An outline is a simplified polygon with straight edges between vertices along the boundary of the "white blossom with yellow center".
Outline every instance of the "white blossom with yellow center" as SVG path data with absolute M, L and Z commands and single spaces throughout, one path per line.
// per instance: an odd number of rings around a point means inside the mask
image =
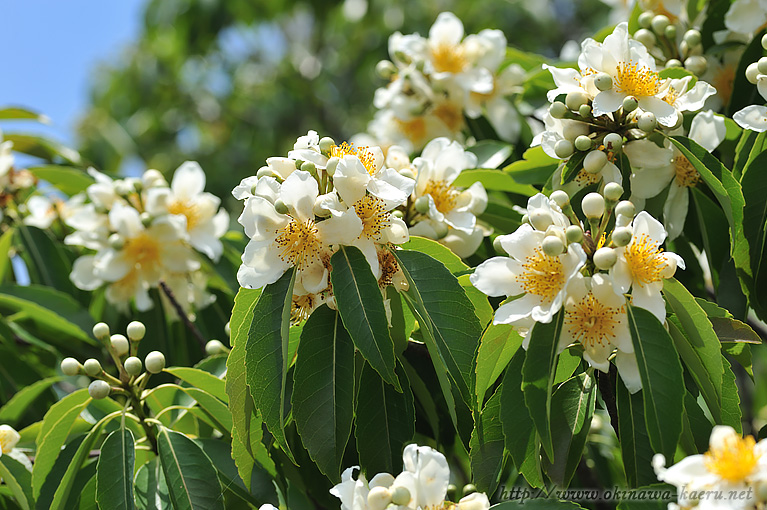
M 11 453 L 20 439 L 18 432 L 8 425 L 0 425 L 0 456 Z
M 665 458 L 659 453 L 653 459 L 653 465 L 658 479 L 675 486 L 679 489 L 678 494 L 690 494 L 694 491 L 721 491 L 723 498 L 692 499 L 688 496 L 679 497 L 678 505 L 685 509 L 694 507 L 703 510 L 741 510 L 757 508 L 756 504 L 758 495 L 754 489 L 757 484 L 767 482 L 767 439 L 756 442 L 752 436 L 744 438 L 730 426 L 718 425 L 713 428 L 710 436 L 709 449 L 706 453 L 687 456 L 669 468 L 665 468 Z M 732 492 L 743 497 L 726 497 Z

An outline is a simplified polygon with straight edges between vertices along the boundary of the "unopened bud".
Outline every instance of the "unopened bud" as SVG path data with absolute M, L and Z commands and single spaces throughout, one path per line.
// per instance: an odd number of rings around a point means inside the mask
M 622 195 L 624 190 L 622 186 L 616 182 L 606 183 L 603 192 L 605 199 L 613 203 L 618 201 Z
M 545 210 L 538 209 L 529 214 L 528 218 L 531 225 L 537 230 L 541 231 L 545 231 L 549 226 L 553 224 L 553 219 L 550 213 Z
M 665 68 L 675 68 L 682 67 L 682 63 L 680 60 L 676 59 L 669 59 L 666 63 Z
M 477 492 L 477 487 L 473 484 L 466 484 L 463 488 L 463 495 L 464 497 L 473 493 Z
M 583 231 L 581 227 L 577 225 L 572 225 L 567 227 L 565 231 L 566 236 L 568 243 L 579 243 L 583 238 Z
M 654 13 L 650 11 L 645 11 L 640 14 L 638 18 L 638 22 L 639 26 L 646 29 L 651 27 L 652 21 L 654 17 Z
M 393 211 L 392 210 L 391 215 L 396 218 L 402 219 L 404 218 L 404 214 L 401 210 L 397 209 Z
M 91 358 L 84 362 L 83 366 L 86 374 L 92 377 L 96 377 L 102 373 L 102 367 L 98 360 Z
M 145 361 L 145 365 L 148 372 L 152 374 L 156 374 L 162 371 L 165 367 L 166 360 L 164 356 L 161 352 L 157 351 L 152 351 L 146 356 Z
M 606 148 L 610 151 L 617 153 L 622 150 L 623 138 L 620 134 L 616 133 L 608 133 L 604 138 L 603 142 Z
M 563 159 L 569 158 L 573 153 L 574 149 L 573 145 L 570 141 L 562 139 L 556 142 L 554 149 L 555 154 L 560 158 Z
M 329 154 L 332 147 L 336 145 L 333 139 L 329 137 L 323 137 L 319 142 L 319 147 L 320 151 L 324 154 Z
M 445 223 L 441 222 L 434 222 L 433 227 L 435 231 L 437 240 L 444 239 L 442 238 L 446 237 L 449 231 L 448 227 Z
M 118 357 L 124 356 L 128 353 L 130 349 L 130 345 L 128 339 L 123 335 L 119 334 L 111 335 L 110 341 L 112 349 L 114 350 Z
M 655 35 L 649 29 L 643 28 L 636 31 L 634 38 L 649 49 L 650 49 L 656 44 L 657 40 Z
M 229 321 L 225 324 L 224 329 L 224 331 L 227 337 L 231 338 L 231 330 L 230 323 Z
M 140 375 L 143 369 L 143 365 L 141 361 L 138 357 L 132 356 L 126 359 L 124 363 L 124 367 L 126 372 L 131 376 L 136 376 Z
M 638 106 L 638 102 L 636 98 L 632 96 L 629 96 L 624 99 L 622 103 L 622 107 L 625 113 L 629 113 L 635 110 Z
M 387 60 L 380 60 L 376 65 L 375 70 L 377 75 L 383 79 L 388 80 L 395 74 L 397 70 L 395 65 L 391 62 Z
M 564 250 L 564 244 L 558 237 L 554 236 L 548 236 L 543 239 L 542 244 L 542 248 L 545 254 L 552 257 L 555 257 L 561 254 Z
M 388 488 L 384 487 L 379 486 L 371 488 L 367 498 L 367 507 L 371 510 L 384 510 L 392 501 L 392 495 Z
M 309 173 L 313 176 L 317 176 L 317 171 L 316 166 L 313 162 L 309 161 L 305 161 L 301 166 L 300 168 L 301 170 Z
M 592 109 L 591 105 L 587 104 L 584 104 L 579 107 L 578 112 L 581 117 L 586 118 L 590 118 L 592 115 Z
M 110 335 L 110 330 L 108 325 L 104 322 L 100 322 L 95 324 L 93 328 L 93 333 L 94 337 L 100 340 L 106 340 Z
M 211 356 L 219 354 L 225 353 L 227 350 L 223 343 L 216 339 L 207 342 L 205 349 L 207 355 Z
M 142 212 L 140 215 L 140 220 L 142 224 L 145 228 L 148 228 L 152 223 L 153 219 L 152 215 L 146 212 Z
M 555 101 L 549 108 L 549 112 L 552 117 L 556 119 L 562 119 L 567 113 L 567 108 L 565 104 L 559 101 Z
M 761 40 L 761 44 L 763 48 L 763 49 L 767 50 L 767 34 L 766 34 L 762 36 Z M 766 497 L 765 499 L 767 499 Z
M 146 327 L 142 322 L 138 321 L 133 321 L 127 325 L 127 334 L 129 339 L 134 342 L 138 342 L 144 338 L 146 331 Z
M 757 67 L 760 74 L 766 74 L 767 76 L 767 57 L 762 57 L 758 60 L 757 65 Z
M 585 92 L 579 90 L 575 90 L 567 93 L 565 101 L 566 106 L 571 110 L 578 111 L 581 105 L 588 103 L 589 99 Z
M 603 91 L 612 89 L 613 85 L 613 81 L 611 76 L 604 72 L 600 72 L 595 76 L 594 80 L 594 84 L 598 90 Z
M 275 211 L 279 214 L 284 214 L 282 215 L 288 214 L 289 211 L 287 206 L 281 199 L 277 199 L 274 204 Z
M 88 388 L 88 393 L 93 399 L 98 400 L 105 398 L 110 394 L 111 390 L 109 384 L 102 380 L 96 380 L 91 382 Z
M 62 360 L 61 365 L 61 370 L 64 375 L 70 376 L 74 376 L 79 374 L 82 367 L 80 363 L 75 359 L 71 357 L 67 357 Z
M 701 42 L 701 34 L 697 29 L 691 29 L 684 33 L 684 40 L 688 45 L 693 46 L 698 46 Z
M 604 247 L 599 249 L 594 253 L 593 258 L 594 263 L 596 267 L 602 270 L 608 270 L 614 265 L 617 260 L 617 256 L 615 252 L 612 248 Z
M 664 34 L 666 27 L 668 27 L 670 22 L 668 17 L 661 14 L 654 17 L 651 22 L 651 26 L 653 30 L 656 34 Z
M 421 214 L 425 214 L 429 212 L 430 208 L 429 196 L 422 196 L 417 198 L 414 205 L 417 212 Z
M 631 228 L 627 227 L 616 227 L 611 235 L 612 243 L 617 247 L 622 247 L 628 245 L 633 237 L 633 233 Z
M 676 26 L 672 25 L 670 25 L 665 28 L 664 33 L 665 37 L 672 41 L 676 40 L 677 31 Z
M 391 490 L 391 503 L 395 505 L 400 505 L 404 506 L 409 504 L 411 497 L 411 495 L 408 489 L 402 486 L 398 486 Z
M 748 81 L 752 84 L 757 84 L 757 78 L 759 74 L 758 63 L 754 61 L 754 63 L 749 64 L 746 70 L 745 75 Z
M 593 148 L 593 140 L 586 135 L 579 135 L 575 140 L 574 145 L 577 150 L 582 151 L 587 151 Z
M 332 177 L 335 173 L 337 167 L 340 161 L 340 158 L 336 157 L 331 157 L 328 161 L 326 165 L 326 173 L 330 176 Z
M 561 190 L 557 190 L 552 192 L 549 198 L 555 202 L 560 208 L 566 207 L 569 203 L 569 195 L 565 191 Z
M 593 150 L 588 153 L 584 159 L 583 166 L 584 169 L 587 173 L 594 174 L 601 172 L 608 160 L 607 155 L 603 151 L 599 150 Z
M 637 118 L 637 127 L 646 133 L 650 133 L 656 129 L 658 124 L 656 117 L 652 112 L 642 112 Z
M 688 57 L 684 62 L 685 68 L 697 76 L 700 76 L 706 72 L 708 65 L 706 57 L 697 55 Z
M 635 214 L 635 207 L 633 203 L 627 200 L 625 200 L 618 203 L 614 210 L 616 214 L 622 215 L 631 218 L 633 218 Z
M 125 245 L 125 241 L 123 237 L 116 233 L 112 233 L 108 238 L 108 242 L 111 248 L 117 251 L 122 250 Z
M 605 208 L 605 204 L 604 197 L 598 193 L 593 192 L 586 195 L 583 199 L 581 205 L 583 213 L 589 218 L 599 218 L 604 214 Z

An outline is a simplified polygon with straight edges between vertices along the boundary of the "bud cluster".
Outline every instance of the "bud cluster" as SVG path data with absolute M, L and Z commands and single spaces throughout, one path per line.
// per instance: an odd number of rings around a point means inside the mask
M 703 54 L 702 38 L 699 30 L 695 28 L 685 28 L 685 23 L 678 17 L 672 21 L 666 14 L 656 14 L 652 11 L 646 11 L 641 13 L 638 19 L 640 27 L 633 35 L 636 40 L 642 43 L 655 58 L 666 68 L 683 68 L 696 76 L 701 76 L 706 72 L 708 67 L 707 58 Z

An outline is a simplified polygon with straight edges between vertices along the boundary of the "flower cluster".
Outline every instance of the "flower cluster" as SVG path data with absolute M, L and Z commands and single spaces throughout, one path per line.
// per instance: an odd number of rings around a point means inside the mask
M 420 149 L 431 139 L 444 136 L 454 140 L 462 140 L 466 117 L 476 118 L 484 114 L 501 139 L 511 141 L 516 139 L 520 130 L 520 117 L 508 96 L 521 92 L 526 72 L 517 64 L 503 67 L 507 42 L 503 33 L 498 30 L 486 30 L 464 37 L 464 25 L 453 13 L 443 11 L 430 29 L 428 39 L 416 34 L 394 33 L 389 40 L 389 53 L 392 60 L 379 63 L 377 71 L 390 82 L 375 92 L 374 105 L 379 109 L 367 130 L 382 147 L 397 143 L 409 152 Z
M 767 107 L 762 105 L 750 105 L 732 115 L 735 122 L 745 129 L 749 129 L 758 132 L 762 132 L 767 131 Z M 758 61 L 750 64 L 746 70 L 746 78 L 751 83 L 757 85 L 757 90 L 764 100 L 767 101 L 767 57 L 761 57 Z M 761 40 L 762 47 L 767 50 L 767 33 Z
M 347 469 L 342 473 L 342 482 L 333 487 L 329 492 L 341 500 L 341 510 L 383 510 L 387 508 L 399 510 L 428 510 L 432 509 L 459 510 L 486 510 L 491 507 L 486 494 L 474 492 L 462 498 L 456 503 L 446 500 L 448 490 L 450 471 L 445 456 L 430 447 L 411 444 L 405 447 L 403 455 L 403 471 L 396 477 L 388 473 L 379 473 L 368 481 L 363 474 L 359 474 L 356 480 L 353 478 L 354 470 L 359 470 L 358 465 Z
M 590 193 L 583 198 L 581 208 L 588 221 L 583 225 L 576 216 L 565 191 L 554 191 L 551 199 L 539 194 L 529 199 L 525 223 L 513 233 L 496 238 L 497 250 L 507 253 L 509 257 L 494 257 L 479 265 L 470 279 L 473 285 L 487 295 L 509 297 L 496 311 L 494 323 L 511 324 L 526 337 L 524 347 L 529 343 L 529 334 L 536 322 L 549 323 L 557 312 L 564 308 L 564 325 L 559 341 L 559 352 L 571 345 L 580 345 L 589 364 L 604 372 L 608 371 L 610 360 L 614 359 L 626 387 L 633 393 L 641 388 L 626 312 L 627 304 L 647 309 L 665 323 L 665 305 L 661 292 L 664 279 L 673 276 L 677 266 L 684 268 L 684 262 L 678 255 L 661 250 L 667 234 L 661 224 L 644 211 L 635 215 L 635 207 L 629 200 L 617 203 L 623 191 L 619 184 L 611 183 L 605 187 L 604 194 Z
M 658 479 L 678 487 L 678 502 L 669 504 L 669 510 L 697 508 L 704 510 L 723 509 L 734 510 L 763 508 L 767 501 L 767 440 L 762 440 L 757 443 L 752 436 L 742 438 L 732 427 L 718 425 L 713 428 L 710 438 L 709 449 L 705 454 L 690 455 L 669 468 L 665 468 L 666 460 L 662 454 L 657 454 L 653 459 L 653 465 Z
M 82 256 L 74 262 L 71 279 L 80 289 L 93 290 L 106 286 L 106 297 L 109 302 L 126 312 L 132 299 L 138 310 L 145 311 L 154 305 L 148 291 L 160 287 L 185 309 L 198 309 L 210 303 L 212 298 L 206 291 L 207 280 L 201 270 L 199 251 L 215 262 L 224 251 L 220 239 L 228 228 L 229 218 L 225 210 L 219 210 L 220 199 L 205 191 L 205 174 L 196 162 L 186 162 L 176 170 L 170 187 L 158 170 L 148 170 L 139 178 L 114 180 L 94 170 L 89 170 L 96 182 L 88 187 L 84 195 L 73 197 L 65 223 L 75 231 L 65 238 L 65 244 L 83 247 L 96 252 Z

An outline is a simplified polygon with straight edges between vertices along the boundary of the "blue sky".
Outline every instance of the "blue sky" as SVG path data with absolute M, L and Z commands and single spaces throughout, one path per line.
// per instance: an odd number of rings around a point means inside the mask
M 3 3 L 3 27 L 0 33 L 2 76 L 0 80 L 0 106 L 25 106 L 44 113 L 51 118 L 51 125 L 40 130 L 29 124 L 2 124 L 7 130 L 43 132 L 64 143 L 74 144 L 74 123 L 86 106 L 89 79 L 98 62 L 119 58 L 122 49 L 140 34 L 143 0 L 13 0 Z

